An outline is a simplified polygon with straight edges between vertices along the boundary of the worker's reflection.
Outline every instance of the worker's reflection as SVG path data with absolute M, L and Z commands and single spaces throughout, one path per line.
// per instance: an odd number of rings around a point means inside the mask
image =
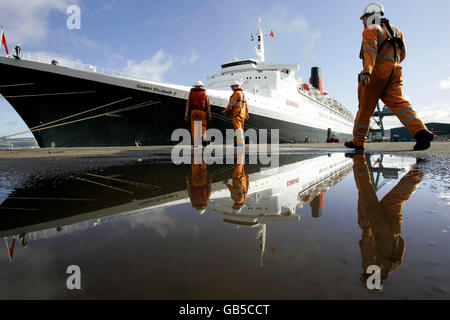
M 199 214 L 204 214 L 210 199 L 212 176 L 209 175 L 207 169 L 207 164 L 203 162 L 201 164 L 197 164 L 193 163 L 191 169 L 191 175 L 186 176 L 186 180 L 187 188 L 191 202 L 192 206 L 197 209 Z
M 245 163 L 244 159 L 245 155 L 243 154 L 238 154 L 236 163 L 234 169 L 232 179 L 232 185 L 230 185 L 226 179 L 224 183 L 230 191 L 232 199 L 234 200 L 233 208 L 233 213 L 239 213 L 241 210 L 246 200 L 249 186 L 249 178 L 245 171 Z
M 380 267 L 381 281 L 385 280 L 389 274 L 397 270 L 402 262 L 404 255 L 405 245 L 404 241 L 400 235 L 401 231 L 402 217 L 402 207 L 406 200 L 410 198 L 423 178 L 423 174 L 417 170 L 413 169 L 408 172 L 392 189 L 392 190 L 379 201 L 377 197 L 376 192 L 371 180 L 370 173 L 366 160 L 365 154 L 353 154 L 353 168 L 355 180 L 358 191 L 358 223 L 362 231 L 362 238 L 359 243 L 361 252 L 363 273 L 360 280 L 366 285 L 368 277 L 372 275 L 367 273 L 367 268 L 372 265 Z

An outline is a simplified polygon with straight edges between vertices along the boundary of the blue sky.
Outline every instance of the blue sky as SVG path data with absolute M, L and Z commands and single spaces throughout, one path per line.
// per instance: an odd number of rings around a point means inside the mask
M 371 1 L 349 0 L 323 0 L 319 1 L 287 0 L 271 1 L 251 0 L 205 1 L 83 0 L 0 0 L 0 23 L 5 26 L 5 36 L 11 50 L 17 42 L 21 44 L 23 51 L 38 52 L 48 55 L 67 58 L 98 66 L 137 73 L 156 80 L 186 85 L 190 85 L 217 71 L 221 63 L 231 61 L 235 58 L 255 58 L 250 34 L 257 31 L 257 18 L 261 16 L 264 32 L 274 31 L 275 38 L 266 37 L 266 61 L 276 63 L 300 63 L 300 71 L 298 75 L 308 80 L 311 66 L 321 66 L 325 90 L 355 114 L 357 109 L 357 87 L 356 76 L 361 69 L 361 61 L 358 57 L 363 27 L 359 17 L 363 9 Z M 385 16 L 403 31 L 407 48 L 407 57 L 403 64 L 404 78 L 404 95 L 408 97 L 423 120 L 450 123 L 450 43 L 448 33 L 450 29 L 450 0 L 415 1 L 387 0 L 382 2 L 385 7 Z M 23 130 L 26 126 L 7 101 L 0 98 L 0 136 Z M 68 5 L 77 4 L 81 10 L 81 29 L 69 30 L 66 25 Z M 384 118 L 388 127 L 401 125 L 395 118 Z M 1 55 L 6 55 L 2 47 Z

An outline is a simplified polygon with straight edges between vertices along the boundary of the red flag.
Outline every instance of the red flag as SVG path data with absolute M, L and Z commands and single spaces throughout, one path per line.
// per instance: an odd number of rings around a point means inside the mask
M 274 34 L 272 30 L 271 29 L 270 36 L 273 37 L 274 37 Z
M 9 55 L 9 53 L 5 37 L 3 29 L 3 26 L 1 29 L 1 34 L 0 49 L 2 44 L 6 47 L 5 48 L 7 55 Z

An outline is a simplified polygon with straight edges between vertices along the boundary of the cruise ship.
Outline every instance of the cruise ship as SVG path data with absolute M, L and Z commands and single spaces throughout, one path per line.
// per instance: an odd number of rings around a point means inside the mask
M 148 80 L 114 71 L 67 60 L 26 53 L 14 57 L 0 57 L 0 92 L 26 123 L 40 147 L 72 147 L 173 145 L 180 143 L 171 139 L 174 129 L 190 127 L 184 120 L 185 106 L 191 87 Z M 259 19 L 257 36 L 256 59 L 236 60 L 222 64 L 220 70 L 206 79 L 206 86 L 214 119 L 207 126 L 224 131 L 233 127 L 230 117 L 222 115 L 232 93 L 230 85 L 233 81 L 239 81 L 247 97 L 250 118 L 245 123 L 245 129 L 268 130 L 270 140 L 274 129 L 278 129 L 278 139 L 279 143 L 324 142 L 332 135 L 342 140 L 352 136 L 354 116 L 338 101 L 329 97 L 323 90 L 320 68 L 313 66 L 310 81 L 306 82 L 295 74 L 300 71 L 299 64 L 279 64 L 265 63 L 264 35 Z

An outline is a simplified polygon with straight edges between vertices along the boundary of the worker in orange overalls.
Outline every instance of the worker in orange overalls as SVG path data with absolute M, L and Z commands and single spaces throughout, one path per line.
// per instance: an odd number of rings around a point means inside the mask
M 404 257 L 405 243 L 401 236 L 402 212 L 402 206 L 413 194 L 422 180 L 423 174 L 419 171 L 415 169 L 410 170 L 393 188 L 390 192 L 383 197 L 381 201 L 378 200 L 375 189 L 372 183 L 369 170 L 364 153 L 353 155 L 353 168 L 354 176 L 358 192 L 358 223 L 362 231 L 362 238 L 359 243 L 362 257 L 362 265 L 363 271 L 361 280 L 365 285 L 370 274 L 366 273 L 368 267 L 372 265 L 377 265 L 381 270 L 381 281 L 385 280 L 389 274 L 398 269 Z
M 355 121 L 353 133 L 353 140 L 345 143 L 346 147 L 360 151 L 364 150 L 364 146 L 370 126 L 370 122 L 379 99 L 395 114 L 416 140 L 414 150 L 424 150 L 430 147 L 430 143 L 433 139 L 433 135 L 418 117 L 411 104 L 402 94 L 403 80 L 401 62 L 406 58 L 406 51 L 403 36 L 398 28 L 389 24 L 389 20 L 380 17 L 384 15 L 384 7 L 379 3 L 372 3 L 366 7 L 361 17 L 364 27 L 360 57 L 363 61 L 363 69 L 358 78 L 358 91 L 359 107 Z
M 247 197 L 249 186 L 249 178 L 245 171 L 245 163 L 243 158 L 246 156 L 242 154 L 237 156 L 242 158 L 241 161 L 237 161 L 234 168 L 232 179 L 232 185 L 229 184 L 227 180 L 224 182 L 229 190 L 234 203 L 232 207 L 234 213 L 238 213 L 242 208 L 245 203 Z
M 201 81 L 197 81 L 192 89 L 191 89 L 186 103 L 185 120 L 189 122 L 189 113 L 191 120 L 191 133 L 193 137 L 194 147 L 199 146 L 201 142 L 204 146 L 206 145 L 205 136 L 207 120 L 211 121 L 212 119 L 209 99 L 205 89 Z M 195 122 L 201 122 L 201 133 L 197 133 L 195 129 Z
M 186 176 L 187 190 L 191 201 L 192 207 L 196 208 L 199 214 L 204 214 L 210 199 L 212 176 L 208 175 L 207 164 L 203 162 L 202 164 L 192 164 L 191 170 L 191 176 Z
M 248 108 L 246 99 L 245 95 L 243 91 L 240 87 L 240 83 L 238 81 L 234 81 L 231 85 L 231 89 L 233 90 L 233 94 L 230 98 L 229 104 L 223 112 L 224 115 L 227 112 L 232 108 L 232 121 L 235 129 L 236 139 L 237 145 L 245 145 L 244 134 L 244 121 L 249 119 Z

